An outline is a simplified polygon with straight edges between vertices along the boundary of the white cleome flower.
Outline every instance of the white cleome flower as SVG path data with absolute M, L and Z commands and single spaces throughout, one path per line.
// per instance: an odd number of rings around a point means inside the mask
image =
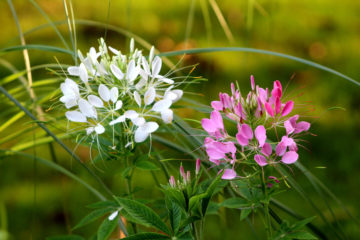
M 112 136 L 114 150 L 116 145 L 116 135 L 120 132 L 127 133 L 127 146 L 134 146 L 134 142 L 138 143 L 143 142 L 160 127 L 154 119 L 161 119 L 164 123 L 169 124 L 173 121 L 173 111 L 170 106 L 182 97 L 183 91 L 175 88 L 174 80 L 168 78 L 168 74 L 161 74 L 162 64 L 162 59 L 154 54 L 154 47 L 151 48 L 148 58 L 144 57 L 141 50 L 135 49 L 133 39 L 131 42 L 130 53 L 125 55 L 120 51 L 105 44 L 104 40 L 100 38 L 100 45 L 98 49 L 91 47 L 85 55 L 78 51 L 79 65 L 68 67 L 67 72 L 74 80 L 67 77 L 60 87 L 63 95 L 60 100 L 68 110 L 65 114 L 66 118 L 71 122 L 81 123 L 86 134 L 93 137 L 111 131 L 107 136 Z

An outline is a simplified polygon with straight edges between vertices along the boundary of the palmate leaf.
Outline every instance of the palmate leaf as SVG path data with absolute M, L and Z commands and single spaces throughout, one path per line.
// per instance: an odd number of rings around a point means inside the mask
M 152 209 L 145 205 L 136 201 L 128 199 L 116 197 L 114 197 L 121 207 L 123 207 L 126 212 L 133 218 L 138 222 L 144 225 L 145 226 L 150 226 L 155 228 L 169 235 L 171 235 L 171 231 L 168 227 L 161 219 Z

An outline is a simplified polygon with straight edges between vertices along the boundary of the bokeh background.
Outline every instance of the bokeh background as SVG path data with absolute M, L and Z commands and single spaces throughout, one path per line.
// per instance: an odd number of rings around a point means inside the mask
M 360 56 L 360 2 L 352 0 L 335 1 L 321 0 L 282 1 L 250 0 L 237 1 L 231 0 L 192 0 L 93 1 L 77 0 L 72 2 L 75 18 L 94 22 L 80 22 L 76 27 L 78 48 L 85 52 L 92 46 L 97 46 L 98 38 L 106 36 L 109 45 L 126 51 L 129 39 L 121 33 L 106 28 L 103 24 L 108 24 L 137 35 L 144 39 L 162 52 L 191 48 L 239 46 L 270 50 L 288 54 L 314 61 L 344 73 L 360 82 L 359 60 Z M 187 97 L 208 105 L 212 99 L 218 98 L 218 91 L 228 91 L 230 82 L 237 81 L 244 92 L 250 89 L 250 74 L 255 76 L 256 83 L 265 87 L 271 87 L 274 80 L 280 80 L 287 88 L 287 96 L 294 96 L 297 104 L 297 111 L 312 123 L 311 133 L 303 144 L 306 148 L 302 149 L 300 161 L 328 187 L 358 220 L 360 205 L 359 177 L 360 165 L 360 87 L 337 76 L 304 64 L 278 57 L 253 53 L 223 52 L 187 56 L 180 60 L 182 65 L 199 64 L 191 75 L 205 77 L 208 81 L 189 87 Z M 18 157 L 0 157 L 0 239 L 8 233 L 12 239 L 42 239 L 50 235 L 69 233 L 74 225 L 90 211 L 84 206 L 97 200 L 80 185 L 57 172 L 35 162 L 31 159 Z M 0 143 L 1 149 L 21 150 L 48 159 L 51 155 L 47 145 L 40 144 L 36 147 L 31 146 L 32 141 L 46 136 L 40 131 L 32 131 L 34 126 L 26 116 L 8 124 L 8 120 L 19 111 L 7 108 L 11 105 L 1 94 Z M 43 26 L 48 22 L 35 6 L 28 0 L 13 0 L 15 8 L 27 44 L 42 44 L 64 47 L 52 28 Z M 239 213 L 222 210 L 226 215 L 210 217 L 206 224 L 206 239 L 255 239 L 248 223 L 239 221 Z M 15 22 L 7 1 L 2 0 L 0 4 L 0 20 L 1 28 L 0 49 L 21 44 Z M 38 0 L 37 3 L 53 22 L 61 24 L 57 26 L 70 46 L 68 27 L 64 24 L 65 16 L 63 1 Z M 123 194 L 123 185 L 119 163 L 107 162 L 98 164 L 98 173 L 116 193 Z M 0 81 L 6 89 L 16 88 L 17 81 L 5 85 L 6 77 L 12 74 L 6 66 L 5 61 L 11 63 L 18 70 L 25 70 L 23 54 L 18 51 L 0 55 Z M 329 200 L 329 204 L 348 239 L 357 239 L 360 234 L 359 228 L 336 202 Z M 58 62 L 73 65 L 73 60 L 66 54 L 29 50 L 31 66 Z M 278 197 L 304 216 L 315 216 L 310 206 L 291 188 Z M 95 186 L 95 182 L 61 149 L 54 144 L 56 156 L 58 162 Z M 295 171 L 294 176 L 325 215 L 330 216 L 326 204 L 303 174 Z M 158 197 L 161 193 L 147 179 L 151 176 L 146 172 L 139 172 L 135 185 L 141 189 L 137 197 L 148 196 Z M 58 90 L 60 81 L 34 87 L 38 95 Z M 34 82 L 54 77 L 48 69 L 33 70 Z M 183 117 L 200 119 L 206 115 L 183 107 L 177 111 Z M 98 222 L 78 230 L 78 234 L 91 235 Z M 79 147 L 77 152 L 85 162 L 89 160 L 89 150 L 85 147 Z M 50 120 L 61 113 L 62 109 L 56 108 L 46 113 L 45 120 Z M 8 141 L 8 136 L 21 128 L 29 131 Z M 313 221 L 326 232 L 326 225 L 318 218 Z M 24 103 L 27 95 L 15 91 L 15 95 Z M 53 105 L 50 99 L 43 102 L 44 110 Z M 63 125 L 53 126 L 59 133 L 67 127 Z M 73 141 L 64 139 L 72 149 L 76 146 Z M 181 58 L 171 58 L 175 63 Z M 159 176 L 165 184 L 166 178 Z

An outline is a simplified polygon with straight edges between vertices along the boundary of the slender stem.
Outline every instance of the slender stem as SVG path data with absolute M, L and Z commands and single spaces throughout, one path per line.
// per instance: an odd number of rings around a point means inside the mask
M 266 185 L 265 178 L 264 170 L 262 167 L 262 173 L 260 179 L 261 177 L 262 189 L 265 196 L 264 206 L 265 222 L 265 226 L 267 237 L 268 240 L 272 238 L 271 221 L 271 220 L 269 212 L 269 198 Z

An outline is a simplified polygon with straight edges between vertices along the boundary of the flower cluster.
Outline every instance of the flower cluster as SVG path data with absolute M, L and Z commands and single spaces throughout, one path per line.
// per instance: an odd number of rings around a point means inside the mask
M 171 188 L 183 189 L 188 185 L 191 183 L 191 175 L 190 171 L 188 171 L 185 173 L 183 166 L 180 166 L 179 173 L 180 173 L 180 177 L 178 181 L 175 180 L 174 176 L 171 176 L 169 180 L 169 184 Z M 195 176 L 198 177 L 200 170 L 200 166 L 201 164 L 200 159 L 197 159 L 196 162 L 195 172 Z
M 64 114 L 69 121 L 81 123 L 87 134 L 94 138 L 108 130 L 114 138 L 115 132 L 115 125 L 121 124 L 122 128 L 120 132 L 127 132 L 127 146 L 135 142 L 144 142 L 150 134 L 157 130 L 159 126 L 155 119 L 161 119 L 166 123 L 171 123 L 173 118 L 173 112 L 170 108 L 172 104 L 182 98 L 183 90 L 173 89 L 179 85 L 166 75 L 161 75 L 162 59 L 158 56 L 154 56 L 154 48 L 152 48 L 148 57 L 143 56 L 141 51 L 134 48 L 134 42 L 132 38 L 130 45 L 130 53 L 126 55 L 111 47 L 107 47 L 103 39 L 100 39 L 100 45 L 98 51 L 92 46 L 84 58 L 79 50 L 78 55 L 81 63 L 77 66 L 71 66 L 67 70 L 69 76 L 60 87 L 63 94 L 60 100 L 69 111 Z
M 279 162 L 286 164 L 291 164 L 297 161 L 298 157 L 296 139 L 299 133 L 307 131 L 310 127 L 310 123 L 304 121 L 298 122 L 299 115 L 288 117 L 294 106 L 294 101 L 283 102 L 283 90 L 280 81 L 275 81 L 271 93 L 266 89 L 256 86 L 253 76 L 251 76 L 251 90 L 246 97 L 242 97 L 240 91 L 236 89 L 234 84 L 231 84 L 231 89 L 232 95 L 225 93 L 219 93 L 220 100 L 211 102 L 213 110 L 209 119 L 201 119 L 203 129 L 210 135 L 205 138 L 204 145 L 210 161 L 217 165 L 224 165 L 225 169 L 222 179 L 234 179 L 237 175 L 235 169 L 236 163 L 247 162 L 248 159 L 253 158 L 258 165 L 263 167 L 269 164 L 275 164 Z M 223 119 L 223 115 L 227 118 L 236 123 L 237 128 L 237 132 L 235 136 L 229 135 L 224 126 Z M 278 141 L 271 141 L 267 136 L 268 131 L 274 131 Z M 281 130 L 277 128 L 284 128 L 285 132 L 283 136 L 279 136 Z

